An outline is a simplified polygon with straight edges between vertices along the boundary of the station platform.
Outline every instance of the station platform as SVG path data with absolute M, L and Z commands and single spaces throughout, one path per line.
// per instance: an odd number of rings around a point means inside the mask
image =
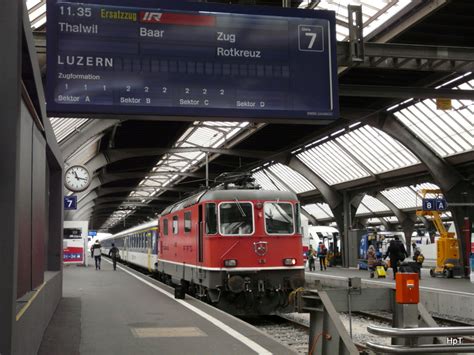
M 46 331 L 39 351 L 40 355 L 71 354 L 290 354 L 294 351 L 243 321 L 188 296 L 183 300 L 174 300 L 174 290 L 145 275 L 122 265 L 117 265 L 117 271 L 113 270 L 111 263 L 103 257 L 101 270 L 96 270 L 91 261 L 88 267 L 64 266 L 63 297 Z
M 420 283 L 420 297 L 421 301 L 429 311 L 433 313 L 468 320 L 471 318 L 474 326 L 474 284 L 468 279 L 458 279 L 432 278 L 429 274 L 429 269 L 423 268 Z M 371 279 L 368 271 L 349 268 L 333 267 L 329 267 L 324 271 L 320 271 L 310 272 L 306 270 L 306 281 L 309 285 L 316 280 L 320 280 L 323 286 L 332 287 L 347 287 L 347 281 L 349 277 L 361 277 L 363 286 L 370 287 L 386 287 L 395 288 L 395 282 L 393 279 L 392 269 L 387 270 L 387 277 L 378 279 L 377 278 Z

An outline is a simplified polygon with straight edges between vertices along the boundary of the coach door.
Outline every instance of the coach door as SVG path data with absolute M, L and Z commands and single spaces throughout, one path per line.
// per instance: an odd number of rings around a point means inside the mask
M 128 257 L 129 243 L 129 237 L 127 236 L 128 237 L 124 237 L 124 260 L 127 261 L 128 261 Z
M 201 263 L 203 262 L 203 206 L 201 203 L 198 207 L 198 219 L 199 223 L 198 234 L 198 262 Z

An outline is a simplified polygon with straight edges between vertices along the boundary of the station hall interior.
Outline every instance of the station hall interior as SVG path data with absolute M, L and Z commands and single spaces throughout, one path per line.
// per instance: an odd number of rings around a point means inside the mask
M 474 353 L 474 2 L 467 0 L 291 0 L 140 1 L 136 4 L 127 0 L 3 0 L 0 5 L 0 115 L 3 126 L 0 130 L 0 217 L 3 230 L 0 239 L 0 354 L 75 354 L 190 353 L 260 353 L 350 354 L 415 353 Z M 304 344 L 297 347 L 240 320 L 243 308 L 231 309 L 242 299 L 246 306 L 268 291 L 285 313 L 305 314 Z M 141 81 L 159 77 L 160 96 L 152 96 L 166 107 L 143 107 L 149 98 L 145 93 L 133 97 L 127 84 L 110 96 L 99 94 L 88 107 L 87 94 L 67 88 L 80 81 L 82 90 L 91 90 L 97 80 L 103 90 L 133 76 L 138 64 L 137 83 L 148 94 Z M 407 264 L 417 264 L 415 252 L 423 254 L 422 267 L 400 269 L 399 280 L 383 261 L 395 237 L 404 243 Z M 216 63 L 210 70 L 203 37 L 210 27 L 228 24 L 237 36 L 218 31 Z M 118 36 L 101 47 L 99 33 L 103 28 L 112 37 L 117 13 L 137 15 L 122 19 L 122 31 L 134 28 L 140 37 L 136 46 L 131 35 Z M 351 316 L 369 311 L 392 314 L 393 333 L 380 325 L 360 324 Z M 196 43 L 170 44 L 166 37 L 175 27 L 196 28 Z M 184 230 L 197 238 L 181 248 L 195 259 L 180 260 L 172 242 L 165 241 Z M 314 19 L 329 23 L 316 62 L 310 61 L 313 42 L 326 27 L 311 24 Z M 385 271 L 370 272 L 367 253 L 372 244 Z M 242 224 L 250 211 L 248 227 L 224 233 L 223 222 L 234 217 Z M 172 85 L 180 85 L 190 79 L 192 86 L 174 91 L 175 106 L 162 97 Z M 102 270 L 94 270 L 93 245 L 98 240 L 102 246 Z M 122 47 L 145 52 L 138 63 L 131 56 L 117 60 Z M 122 263 L 112 267 L 109 256 L 112 241 L 119 247 Z M 264 270 L 276 259 L 285 286 Z M 309 246 L 326 260 L 309 270 Z M 225 95 L 244 93 L 234 108 L 219 101 Z M 209 233 L 208 205 L 215 207 L 217 232 Z M 205 260 L 208 284 L 193 286 Z M 296 245 L 282 237 L 284 227 L 298 240 L 296 254 L 286 255 Z M 301 31 L 287 38 L 291 46 L 270 43 L 270 37 L 283 38 L 291 31 Z M 239 267 L 260 277 L 252 292 L 253 279 L 235 274 Z M 238 235 L 249 241 L 241 259 L 229 257 L 247 242 L 237 240 Z M 271 231 L 267 210 L 284 220 Z M 366 337 L 366 332 L 393 339 L 383 344 Z M 330 108 L 322 114 L 315 105 L 327 97 Z M 112 350 L 102 343 L 103 337 L 118 338 Z M 159 60 L 175 50 L 182 60 Z M 217 250 L 217 241 L 225 238 L 236 240 Z M 258 53 L 268 64 L 252 67 Z M 406 328 L 424 328 L 420 335 L 412 335 Z M 236 31 L 239 15 L 248 27 Z M 122 70 L 110 69 L 112 55 Z M 261 99 L 248 93 L 261 87 Z M 72 25 L 57 25 L 70 15 Z M 299 82 L 291 76 L 300 64 Z M 143 303 L 135 309 L 128 303 L 136 299 Z M 311 108 L 287 108 L 289 101 L 302 106 Z M 206 264 L 211 251 L 221 253 Z M 183 342 L 181 351 L 175 348 L 176 339 Z M 216 81 L 215 96 L 207 96 Z M 201 262 L 201 267 L 189 265 L 191 260 Z M 216 307 L 199 303 L 205 298 Z M 330 68 L 323 72 L 319 61 Z M 283 274 L 294 266 L 295 273 Z

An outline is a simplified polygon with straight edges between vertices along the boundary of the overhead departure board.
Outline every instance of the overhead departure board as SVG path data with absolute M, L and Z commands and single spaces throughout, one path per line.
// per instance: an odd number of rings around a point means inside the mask
M 91 3 L 48 0 L 47 37 L 47 110 L 49 115 L 65 114 L 69 115 L 86 114 L 92 117 L 103 117 L 109 114 L 128 115 L 178 116 L 199 119 L 235 120 L 239 118 L 266 121 L 281 119 L 318 122 L 338 118 L 338 108 L 335 21 L 334 13 L 323 11 L 194 3 L 182 1 L 109 1 L 95 0 Z

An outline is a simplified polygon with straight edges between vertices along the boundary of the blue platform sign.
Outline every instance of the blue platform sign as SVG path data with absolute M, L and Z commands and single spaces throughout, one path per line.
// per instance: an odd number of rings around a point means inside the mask
M 434 198 L 430 199 L 423 199 L 422 202 L 422 209 L 425 211 L 443 211 L 447 210 L 447 202 L 445 199 L 439 198 Z
M 297 9 L 200 3 L 183 1 L 115 0 L 85 0 L 75 1 L 47 0 L 47 110 L 50 115 L 75 115 L 105 117 L 109 114 L 142 116 L 148 115 L 194 119 L 198 116 L 204 119 L 234 120 L 239 118 L 265 121 L 327 123 L 339 116 L 335 22 L 335 12 Z
M 64 210 L 76 210 L 77 208 L 77 196 L 73 196 L 75 195 L 71 196 L 64 196 Z
M 437 198 L 435 202 L 436 204 L 436 210 L 439 211 L 445 211 L 447 208 L 447 201 L 444 199 Z
M 93 237 L 97 235 L 97 231 L 91 230 L 89 230 L 88 235 L 89 236 Z

